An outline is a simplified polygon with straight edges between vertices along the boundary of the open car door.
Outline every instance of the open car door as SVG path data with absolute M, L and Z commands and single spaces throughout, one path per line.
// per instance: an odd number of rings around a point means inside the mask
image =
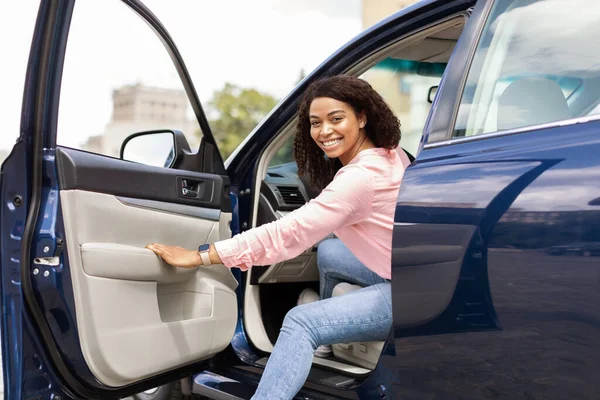
M 147 23 L 164 45 L 177 71 L 203 135 L 198 152 L 192 152 L 182 133 L 168 129 L 131 138 L 126 148 L 134 162 L 57 145 L 57 122 L 65 53 L 75 0 L 51 0 L 41 2 L 31 49 L 25 85 L 20 137 L 2 168 L 2 190 L 1 231 L 4 383 L 7 398 L 120 398 L 200 371 L 204 362 L 225 348 L 231 341 L 238 317 L 236 291 L 237 281 L 225 266 L 190 269 L 177 269 L 167 265 L 144 246 L 157 242 L 191 248 L 230 237 L 231 205 L 229 195 L 229 179 L 187 70 L 169 34 L 149 9 L 138 0 L 122 0 L 128 9 Z M 163 159 L 153 166 L 138 162 L 158 155 L 143 154 L 144 142 L 161 140 Z

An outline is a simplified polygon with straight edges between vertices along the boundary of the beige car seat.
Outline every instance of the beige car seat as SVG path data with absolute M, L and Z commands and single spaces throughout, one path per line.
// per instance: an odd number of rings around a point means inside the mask
M 384 345 L 384 341 L 372 341 L 370 342 L 359 342 L 343 344 L 336 344 L 332 345 L 333 352 L 335 357 L 348 361 L 362 367 L 370 369 L 374 369 L 379 359 L 382 349 Z M 342 295 L 349 292 L 363 288 L 362 286 L 346 283 L 339 283 L 334 288 L 332 294 L 333 297 Z

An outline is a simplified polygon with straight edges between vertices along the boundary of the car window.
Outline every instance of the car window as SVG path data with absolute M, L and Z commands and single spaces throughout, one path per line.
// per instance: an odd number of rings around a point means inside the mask
M 375 65 L 359 77 L 371 83 L 371 85 L 385 100 L 399 119 L 401 124 L 401 138 L 400 145 L 412 155 L 416 154 L 422 135 L 424 126 L 427 119 L 435 91 L 440 81 L 446 66 L 446 62 L 424 62 L 398 58 L 388 57 Z
M 59 145 L 75 148 L 118 158 L 122 142 L 128 136 L 135 133 L 154 130 L 178 130 L 184 133 L 192 149 L 198 148 L 201 131 L 175 67 L 162 43 L 149 26 L 128 7 L 118 0 L 76 2 L 72 19 L 65 59 L 60 100 L 57 141 Z M 104 19 L 95 15 L 111 15 L 110 24 Z M 101 69 L 93 68 L 94 65 L 103 65 Z
M 284 164 L 294 161 L 293 152 L 293 145 L 294 137 L 292 136 L 286 140 L 284 144 L 279 148 L 271 160 L 269 165 L 271 166 Z
M 583 0 L 569 1 L 569 12 L 565 12 L 564 2 L 557 0 L 498 0 L 494 5 L 477 47 L 458 111 L 453 137 L 469 136 L 547 123 L 600 113 L 600 46 L 596 38 L 600 35 L 600 3 Z

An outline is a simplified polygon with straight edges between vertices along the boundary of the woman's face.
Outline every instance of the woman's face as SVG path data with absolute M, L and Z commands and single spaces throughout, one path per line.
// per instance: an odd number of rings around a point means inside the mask
M 364 128 L 366 123 L 366 117 L 362 114 L 356 114 L 352 106 L 344 102 L 327 97 L 318 97 L 313 100 L 309 108 L 310 129 L 311 137 L 329 158 L 339 158 L 343 165 L 346 165 L 364 146 L 366 142 L 370 143 L 367 138 Z

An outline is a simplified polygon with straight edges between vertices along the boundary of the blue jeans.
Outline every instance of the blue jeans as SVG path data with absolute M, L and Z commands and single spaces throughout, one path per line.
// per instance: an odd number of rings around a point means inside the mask
M 321 243 L 318 249 L 318 261 L 321 283 L 321 298 L 324 300 L 295 307 L 287 313 L 274 349 L 269 359 L 256 392 L 252 399 L 292 399 L 303 386 L 311 367 L 315 349 L 321 345 L 362 341 L 385 340 L 392 324 L 391 289 L 390 283 L 367 268 L 337 239 L 330 239 Z M 333 287 L 340 282 L 356 283 L 367 287 L 343 295 L 331 298 Z

